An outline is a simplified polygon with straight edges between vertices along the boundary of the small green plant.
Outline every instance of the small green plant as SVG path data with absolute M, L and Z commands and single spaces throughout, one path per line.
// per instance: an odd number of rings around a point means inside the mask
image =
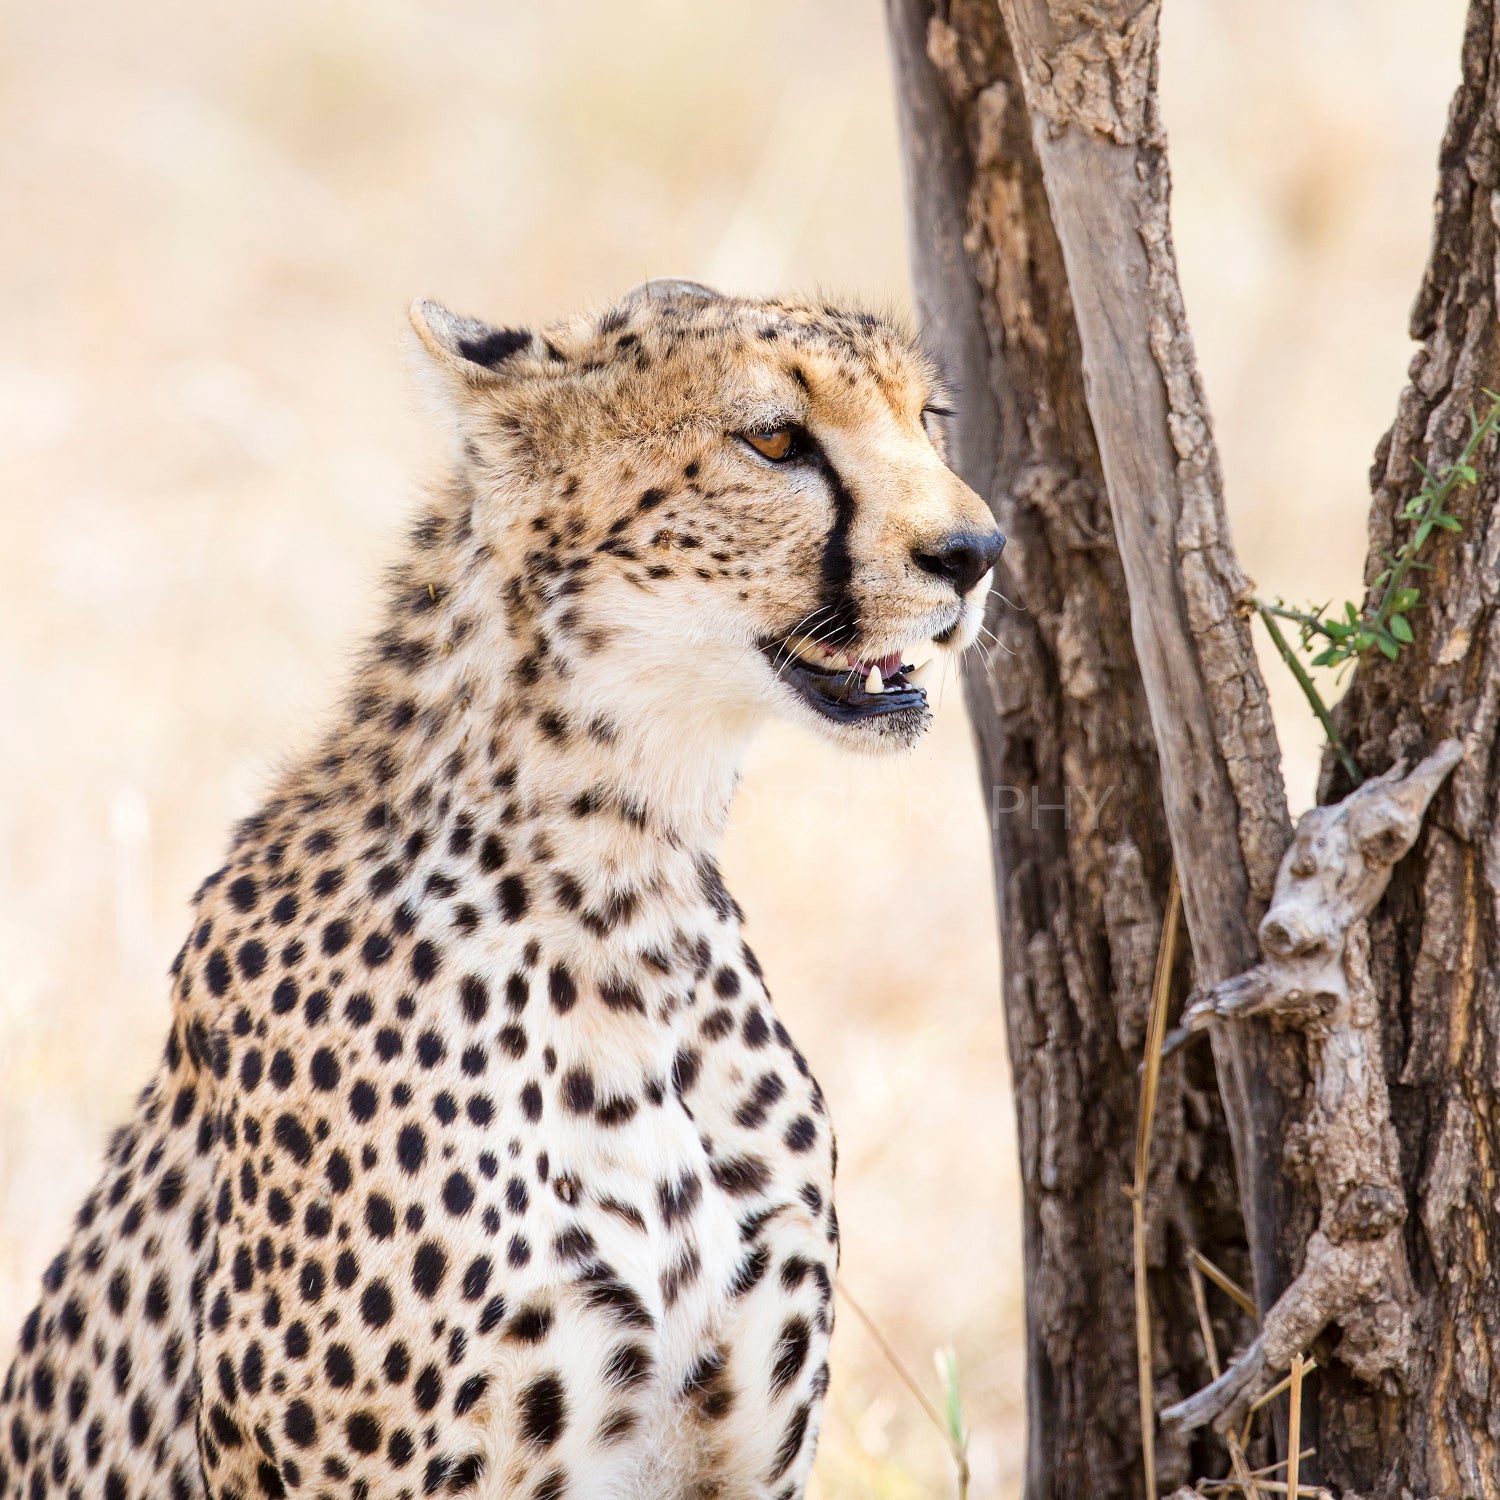
M 1379 595 L 1374 607 L 1358 608 L 1351 600 L 1331 614 L 1331 603 L 1302 610 L 1287 605 L 1279 597 L 1273 604 L 1255 596 L 1251 602 L 1281 659 L 1288 666 L 1355 786 L 1364 779 L 1338 732 L 1328 709 L 1306 666 L 1279 626 L 1283 620 L 1299 627 L 1301 650 L 1315 651 L 1310 665 L 1341 670 L 1373 648 L 1393 662 L 1414 638 L 1409 616 L 1421 604 L 1421 590 L 1409 581 L 1411 573 L 1429 568 L 1419 556 L 1435 532 L 1461 532 L 1463 524 L 1447 508 L 1454 495 L 1477 484 L 1481 474 L 1473 462 L 1482 443 L 1500 427 L 1500 395 L 1484 390 L 1492 404 L 1482 417 L 1470 408 L 1470 436 L 1458 459 L 1434 472 L 1415 460 L 1424 484 L 1404 506 L 1399 519 L 1416 525 L 1394 554 L 1385 555 L 1386 567 L 1373 582 L 1372 592 Z

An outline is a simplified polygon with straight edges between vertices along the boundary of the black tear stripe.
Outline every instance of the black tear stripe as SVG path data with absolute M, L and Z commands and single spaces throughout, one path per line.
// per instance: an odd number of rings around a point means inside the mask
M 834 519 L 825 541 L 821 562 L 822 595 L 818 612 L 810 621 L 812 628 L 809 633 L 828 646 L 848 645 L 858 636 L 860 629 L 858 606 L 851 592 L 853 561 L 849 540 L 856 509 L 855 498 L 819 444 L 809 436 L 806 440 L 809 458 L 828 486 L 834 507 Z

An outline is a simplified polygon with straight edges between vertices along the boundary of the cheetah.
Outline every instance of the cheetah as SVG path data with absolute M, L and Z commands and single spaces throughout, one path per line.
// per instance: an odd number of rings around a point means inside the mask
M 956 655 L 974 640 L 1003 537 L 942 456 L 944 397 L 932 365 L 894 320 L 816 301 L 727 297 L 689 281 L 651 281 L 606 309 L 535 330 L 495 328 L 421 301 L 410 316 L 454 440 L 450 476 L 434 489 L 387 584 L 384 612 L 323 739 L 285 773 L 195 896 L 191 933 L 171 968 L 171 1026 L 163 1057 L 53 1263 L 0 1393 L 0 1496 L 158 1500 L 466 1495 L 534 1500 L 792 1500 L 804 1493 L 826 1388 L 837 1240 L 834 1139 L 821 1090 L 776 1014 L 714 859 L 745 747 L 758 723 L 778 713 L 857 751 L 909 747 L 931 721 L 917 655 Z

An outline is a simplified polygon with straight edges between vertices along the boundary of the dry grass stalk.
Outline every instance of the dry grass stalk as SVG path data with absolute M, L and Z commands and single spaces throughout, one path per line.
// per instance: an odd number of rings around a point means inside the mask
M 834 1284 L 839 1298 L 853 1312 L 919 1405 L 942 1436 L 954 1460 L 959 1500 L 967 1500 L 970 1475 L 967 1454 L 951 1432 L 947 1423 L 929 1399 L 898 1353 L 885 1337 L 870 1315 L 850 1293 L 842 1280 L 838 1279 Z
M 1288 1434 L 1287 1492 L 1294 1496 L 1298 1494 L 1298 1482 L 1301 1457 L 1301 1428 L 1302 1398 L 1305 1360 L 1302 1353 L 1298 1352 L 1293 1358 L 1289 1374 L 1290 1386 L 1290 1404 Z
M 1241 1488 L 1240 1482 L 1236 1479 L 1199 1481 L 1199 1490 L 1206 1494 L 1219 1495 L 1227 1494 Z M 1310 1497 L 1314 1500 L 1336 1500 L 1332 1492 L 1320 1486 L 1308 1485 L 1299 1485 L 1297 1492 L 1298 1497 Z M 1288 1482 L 1263 1478 L 1255 1481 L 1260 1490 L 1270 1494 L 1285 1495 L 1291 1493 Z
M 1206 1356 L 1212 1377 L 1218 1379 L 1221 1369 L 1206 1301 L 1203 1274 L 1194 1260 L 1194 1253 L 1190 1248 L 1187 1260 L 1187 1266 L 1192 1294 Z
M 1248 1410 L 1252 1414 L 1268 1403 L 1284 1391 L 1288 1390 L 1291 1384 L 1291 1374 L 1284 1377 L 1253 1402 Z M 1302 1362 L 1302 1374 L 1304 1378 L 1318 1367 L 1316 1359 L 1311 1357 L 1303 1357 Z
M 1251 1477 L 1257 1477 L 1268 1476 L 1285 1467 L 1288 1463 L 1288 1459 L 1281 1459 L 1260 1468 L 1250 1471 Z M 1316 1451 L 1312 1446 L 1301 1450 L 1300 1458 L 1305 1459 L 1314 1455 Z
M 1226 1434 L 1226 1445 L 1229 1452 L 1234 1482 L 1243 1492 L 1247 1500 L 1257 1500 L 1261 1492 L 1256 1480 L 1257 1474 L 1249 1469 L 1243 1447 L 1232 1431 Z
M 1253 1317 L 1258 1316 L 1258 1309 L 1251 1294 L 1230 1276 L 1219 1268 L 1195 1247 L 1189 1247 L 1188 1254 L 1193 1265 L 1246 1312 Z
M 1175 865 L 1170 876 L 1167 904 L 1153 978 L 1136 1141 L 1134 1182 L 1131 1192 L 1133 1227 L 1134 1285 L 1142 1457 L 1146 1496 L 1151 1500 L 1157 1496 L 1154 1437 L 1155 1427 L 1145 1213 L 1149 1173 L 1149 1152 L 1162 1064 L 1162 1055 L 1181 912 L 1180 889 Z

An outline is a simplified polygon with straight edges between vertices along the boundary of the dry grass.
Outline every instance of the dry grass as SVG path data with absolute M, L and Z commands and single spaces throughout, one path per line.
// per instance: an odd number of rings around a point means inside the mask
M 544 5 L 392 0 L 59 0 L 0 11 L 0 296 L 0 564 L 0 1344 L 18 1322 L 65 1218 L 92 1178 L 101 1138 L 147 1072 L 165 1027 L 164 968 L 182 933 L 186 898 L 281 755 L 319 711 L 365 617 L 367 588 L 433 455 L 398 356 L 400 309 L 419 291 L 513 322 L 607 295 L 650 273 L 687 272 L 745 289 L 820 284 L 899 302 L 904 234 L 879 6 L 852 0 Z M 1019 1493 L 1024 1422 L 1016 1147 L 1007 1096 L 983 815 L 956 693 L 930 745 L 907 764 L 850 764 L 790 734 L 769 735 L 756 754 L 726 859 L 783 1012 L 826 1085 L 840 1130 L 847 1275 L 882 1332 L 937 1403 L 931 1351 L 952 1344 L 962 1376 L 974 1500 Z M 1404 372 L 1404 319 L 1425 249 L 1435 153 L 1459 42 L 1460 0 L 1180 1 L 1168 8 L 1164 78 L 1179 192 L 1176 234 L 1247 564 L 1263 588 L 1302 598 L 1351 591 L 1359 572 L 1365 464 Z M 952 1455 L 863 1328 L 843 1319 L 818 1476 L 821 1497 L 951 1494 Z M 1292 688 L 1283 700 L 1304 788 L 1312 735 Z

